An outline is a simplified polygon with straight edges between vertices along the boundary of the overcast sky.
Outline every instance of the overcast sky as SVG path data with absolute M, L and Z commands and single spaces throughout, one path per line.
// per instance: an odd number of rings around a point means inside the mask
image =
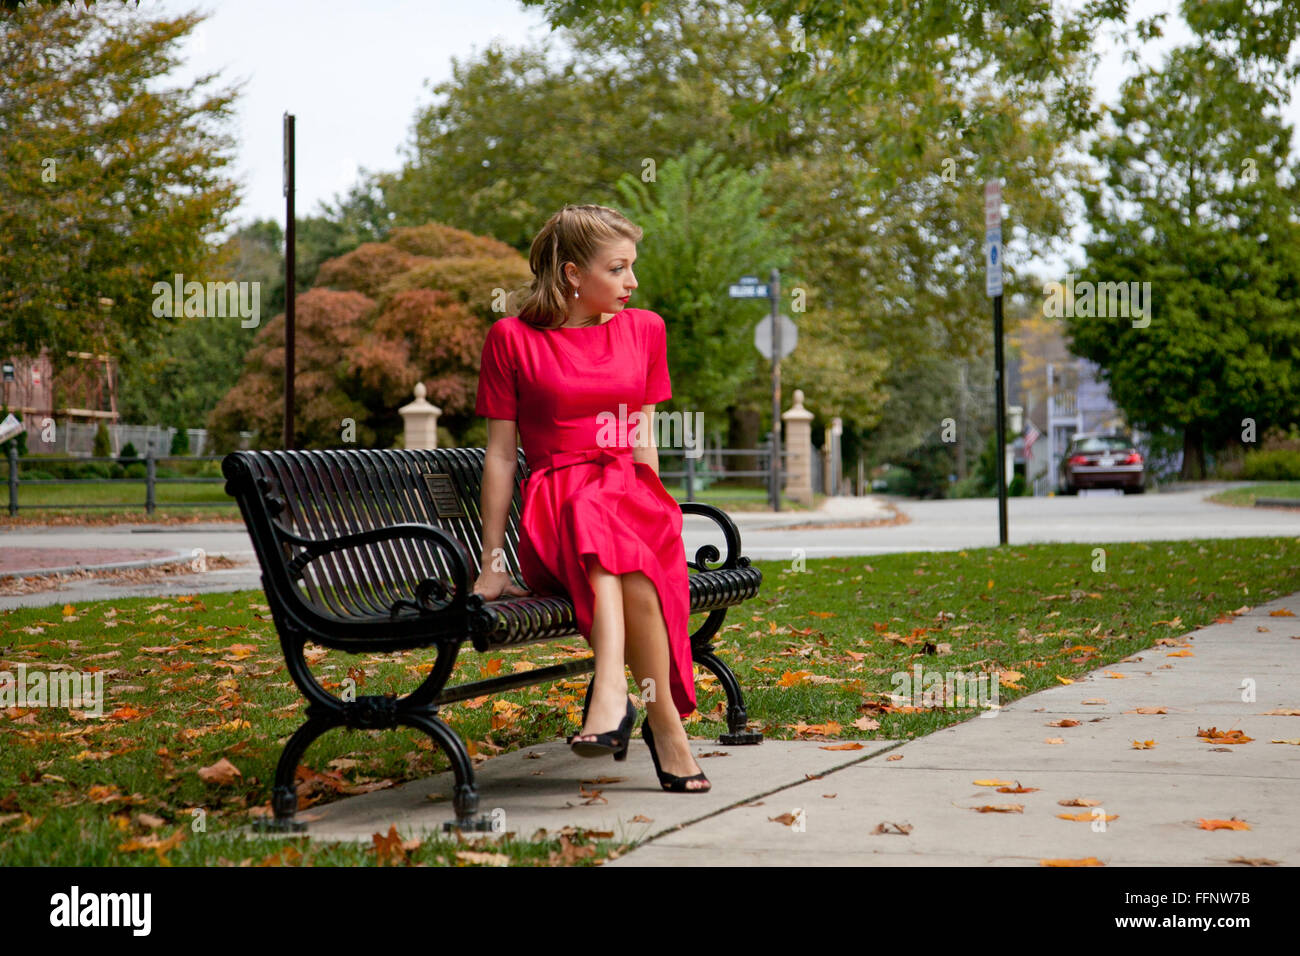
M 236 136 L 240 145 L 235 176 L 245 185 L 238 219 L 272 218 L 283 222 L 281 155 L 282 116 L 286 110 L 296 115 L 297 215 L 316 213 L 318 201 L 331 199 L 355 181 L 359 169 L 398 169 L 417 109 L 433 100 L 427 87 L 451 78 L 452 56 L 463 62 L 484 50 L 493 39 L 515 47 L 541 40 L 549 31 L 539 10 L 512 0 L 343 0 L 141 0 L 140 7 L 173 15 L 194 9 L 212 14 L 192 35 L 184 52 L 187 67 L 176 79 L 220 69 L 224 80 L 247 79 L 237 110 Z M 1103 36 L 1097 43 L 1106 54 L 1095 77 L 1099 98 L 1112 103 L 1130 66 L 1120 59 L 1117 39 Z M 1144 51 L 1145 58 L 1154 64 L 1163 48 L 1190 36 L 1177 17 L 1175 0 L 1133 0 L 1131 21 L 1153 12 L 1170 11 L 1165 41 Z M 1287 114 L 1291 124 L 1300 125 L 1300 102 L 1293 101 Z M 1051 255 L 1039 264 L 1055 270 L 1061 260 Z M 972 190 L 972 202 L 983 202 L 980 190 Z

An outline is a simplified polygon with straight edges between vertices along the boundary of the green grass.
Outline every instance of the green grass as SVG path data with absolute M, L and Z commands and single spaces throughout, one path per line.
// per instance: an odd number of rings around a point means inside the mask
M 1207 624 L 1230 611 L 1300 590 L 1300 539 L 1233 539 L 1104 545 L 1105 570 L 1097 570 L 1096 545 L 1050 545 L 808 561 L 805 570 L 780 562 L 758 562 L 765 575 L 761 596 L 732 612 L 716 644 L 745 687 L 748 712 L 770 738 L 823 740 L 908 739 L 973 717 L 975 708 L 904 708 L 891 701 L 892 676 L 912 669 L 998 673 L 1001 703 L 1051 686 Z M 302 702 L 284 670 L 272 624 L 260 591 L 181 598 L 134 599 L 64 608 L 23 609 L 0 614 L 0 669 L 105 668 L 108 697 L 104 719 L 78 720 L 66 709 L 0 710 L 0 858 L 8 864 L 237 864 L 243 860 L 312 864 L 376 863 L 372 847 L 291 841 L 238 838 L 230 832 L 266 810 L 281 743 L 302 721 Z M 572 733 L 579 725 L 584 679 L 499 695 L 504 704 L 462 702 L 442 715 L 479 753 L 507 752 Z M 306 766 L 331 777 L 307 801 L 340 799 L 339 788 L 415 779 L 447 768 L 422 735 L 403 731 L 332 731 L 307 751 Z M 313 665 L 319 676 L 337 684 L 351 671 L 361 693 L 405 692 L 432 658 L 431 652 L 350 655 L 326 651 Z M 484 656 L 467 649 L 457 666 L 457 681 L 588 655 L 584 640 L 578 637 Z M 698 711 L 686 729 L 701 737 L 720 734 L 725 696 L 711 674 L 698 673 Z M 517 865 L 544 865 L 563 849 L 557 839 L 535 841 L 524 834 L 496 848 Z M 577 861 L 589 865 L 627 844 L 579 832 L 568 839 L 594 855 Z M 458 863 L 456 842 L 430 840 L 411 855 L 416 862 Z M 204 783 L 197 771 L 225 757 L 243 774 L 232 786 Z M 131 849 L 131 840 L 149 836 L 180 841 L 168 850 Z M 191 829 L 196 808 L 206 814 L 206 833 Z
M 147 485 L 143 479 L 110 479 L 106 480 L 83 480 L 74 485 L 42 485 L 19 482 L 18 502 L 21 509 L 52 505 L 119 504 L 143 511 Z M 225 494 L 223 481 L 208 483 L 170 483 L 162 481 L 155 485 L 155 501 L 160 505 L 199 502 L 224 502 L 235 508 L 234 500 Z
M 695 501 L 706 503 L 731 511 L 764 511 L 770 509 L 768 492 L 765 488 L 733 487 L 713 485 L 706 489 L 696 488 L 694 496 Z M 665 488 L 672 496 L 680 501 L 686 501 L 686 491 L 685 484 L 674 479 L 674 483 L 665 482 Z M 782 508 L 791 511 L 810 510 L 807 506 L 782 495 Z M 821 494 L 815 494 L 813 508 L 818 507 L 825 496 Z
M 1253 507 L 1257 498 L 1300 498 L 1300 481 L 1271 482 L 1224 490 L 1209 497 L 1210 501 L 1228 505 Z

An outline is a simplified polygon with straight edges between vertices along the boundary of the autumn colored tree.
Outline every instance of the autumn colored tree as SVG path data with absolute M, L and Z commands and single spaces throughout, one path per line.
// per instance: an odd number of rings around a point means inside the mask
M 415 382 L 424 382 L 429 400 L 444 410 L 440 423 L 457 435 L 473 423 L 479 359 L 489 324 L 502 317 L 506 293 L 524 287 L 531 278 L 526 262 L 513 249 L 497 241 L 438 224 L 394 229 L 386 243 L 367 243 L 320 266 L 315 287 L 297 297 L 296 309 L 296 433 L 302 447 L 346 447 L 345 420 L 353 421 L 357 447 L 390 447 L 402 430 L 397 408 L 411 401 Z M 208 424 L 218 448 L 232 448 L 239 430 L 255 431 L 259 446 L 276 447 L 282 425 L 284 368 L 284 314 L 264 323 L 245 359 L 243 374 L 210 415 Z

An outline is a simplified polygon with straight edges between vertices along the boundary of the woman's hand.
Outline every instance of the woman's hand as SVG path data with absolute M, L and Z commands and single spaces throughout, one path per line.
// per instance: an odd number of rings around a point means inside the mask
M 509 574 L 504 571 L 483 570 L 475 582 L 472 593 L 482 595 L 488 602 L 504 596 L 529 596 L 531 591 L 521 588 L 513 582 Z

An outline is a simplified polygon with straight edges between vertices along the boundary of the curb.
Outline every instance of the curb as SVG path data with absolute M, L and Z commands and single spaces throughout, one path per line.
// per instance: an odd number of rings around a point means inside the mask
M 124 562 L 96 565 L 80 565 L 51 568 L 23 569 L 0 573 L 0 582 L 17 578 L 41 577 L 82 572 L 98 572 L 137 569 L 181 563 L 187 563 L 192 559 L 189 552 L 177 551 L 175 555 L 129 562 Z

